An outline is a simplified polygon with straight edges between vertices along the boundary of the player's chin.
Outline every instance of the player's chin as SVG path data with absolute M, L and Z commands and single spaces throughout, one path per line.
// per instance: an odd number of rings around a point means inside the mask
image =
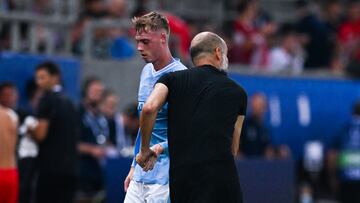
M 152 60 L 148 58 L 143 58 L 146 63 L 152 63 Z

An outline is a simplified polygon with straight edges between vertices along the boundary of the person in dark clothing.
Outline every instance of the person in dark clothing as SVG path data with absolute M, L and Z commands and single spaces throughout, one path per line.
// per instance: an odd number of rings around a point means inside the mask
M 297 2 L 298 20 L 296 24 L 299 33 L 304 34 L 308 38 L 308 42 L 305 46 L 307 56 L 304 67 L 308 69 L 325 68 L 330 67 L 331 60 L 335 53 L 336 44 L 334 43 L 336 40 L 336 30 L 332 29 L 323 18 L 311 12 L 308 3 L 311 1 L 299 0 Z
M 225 42 L 216 34 L 209 32 L 202 32 L 194 37 L 191 43 L 190 51 L 192 60 L 196 67 L 188 70 L 170 73 L 161 77 L 156 84 L 152 93 L 143 107 L 140 119 L 140 128 L 142 135 L 141 151 L 137 156 L 137 162 L 147 171 L 153 168 L 157 156 L 149 147 L 151 132 L 159 109 L 167 100 L 169 113 L 168 132 L 169 136 L 170 170 L 170 195 L 172 203 L 185 202 L 208 202 L 242 202 L 240 184 L 233 156 L 237 155 L 242 124 L 246 113 L 247 99 L 246 92 L 237 84 L 227 77 L 225 70 L 227 69 L 227 47 Z
M 243 133 L 241 137 L 240 146 L 241 155 L 242 155 L 248 158 L 257 157 L 261 157 L 272 158 L 274 155 L 274 151 L 271 145 L 271 139 L 269 130 L 265 124 L 264 119 L 265 114 L 266 110 L 266 100 L 264 95 L 260 93 L 256 93 L 250 98 L 251 110 L 250 114 L 247 118 L 244 123 Z
M 39 146 L 39 153 L 37 158 L 38 176 L 36 191 L 36 203 L 72 203 L 75 191 L 77 169 L 76 171 L 77 155 L 77 151 L 76 146 L 78 138 L 77 121 L 77 111 L 72 101 L 62 92 L 62 88 L 60 84 L 61 74 L 60 70 L 56 64 L 52 62 L 44 62 L 37 66 L 35 74 L 38 87 L 44 91 L 42 98 L 40 100 L 36 115 L 38 120 L 38 124 L 28 130 Z
M 332 177 L 337 177 L 339 184 L 339 200 L 344 203 L 360 202 L 360 172 L 360 166 L 359 162 L 360 158 L 360 102 L 357 102 L 354 106 L 353 110 L 353 114 L 351 120 L 345 127 L 341 133 L 337 135 L 333 141 L 331 148 L 328 153 L 328 169 Z
M 89 78 L 84 82 L 83 93 L 83 101 L 80 110 L 80 126 L 81 130 L 80 141 L 78 146 L 80 153 L 80 170 L 79 191 L 78 198 L 83 199 L 91 199 L 103 190 L 104 185 L 103 180 L 103 170 L 100 163 L 103 158 L 105 158 L 106 152 L 105 147 L 106 143 L 109 139 L 109 133 L 107 121 L 104 115 L 100 111 L 99 106 L 103 97 L 104 89 L 103 83 L 97 78 Z

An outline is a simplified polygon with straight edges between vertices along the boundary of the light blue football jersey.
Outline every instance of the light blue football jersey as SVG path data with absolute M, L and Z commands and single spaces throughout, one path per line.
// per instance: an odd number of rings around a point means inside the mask
M 168 110 L 168 105 L 166 102 L 158 113 L 154 127 L 152 132 L 152 136 L 150 142 L 150 146 L 157 144 L 161 144 L 164 149 L 164 153 L 159 156 L 157 162 L 152 170 L 147 172 L 143 171 L 141 167 L 133 160 L 132 166 L 135 166 L 135 172 L 134 170 L 133 180 L 147 184 L 159 184 L 164 185 L 168 183 L 169 179 L 169 158 L 167 136 Z M 153 64 L 149 63 L 145 65 L 141 74 L 138 97 L 138 110 L 140 114 L 144 104 L 151 93 L 157 80 L 163 75 L 167 73 L 187 69 L 178 59 L 173 59 L 171 63 L 159 71 L 155 71 Z M 139 130 L 137 137 L 135 145 L 134 155 L 138 154 L 140 147 L 141 135 Z

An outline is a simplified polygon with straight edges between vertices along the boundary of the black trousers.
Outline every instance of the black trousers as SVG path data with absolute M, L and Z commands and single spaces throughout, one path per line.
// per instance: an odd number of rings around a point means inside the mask
M 239 179 L 234 161 L 212 161 L 214 162 L 203 163 L 195 165 L 175 168 L 170 170 L 170 197 L 172 203 L 242 203 L 242 197 Z
M 76 187 L 77 182 L 75 177 L 76 176 L 45 173 L 39 173 L 37 184 L 36 193 L 36 203 L 72 203 L 75 195 Z
M 18 164 L 20 179 L 19 201 L 21 203 L 31 203 L 34 195 L 34 186 L 36 174 L 36 159 L 34 158 L 22 158 L 24 159 L 20 159 Z
M 340 184 L 340 202 L 343 203 L 351 203 L 360 202 L 360 181 L 356 181 L 352 182 L 345 182 Z

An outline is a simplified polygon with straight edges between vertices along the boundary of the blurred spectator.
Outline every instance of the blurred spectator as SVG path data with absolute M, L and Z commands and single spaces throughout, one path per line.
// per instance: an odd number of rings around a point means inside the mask
M 305 49 L 307 56 L 305 62 L 305 68 L 315 69 L 316 68 L 329 68 L 332 56 L 334 55 L 335 49 L 336 34 L 337 24 L 339 20 L 341 13 L 341 2 L 334 0 L 326 2 L 323 15 L 318 14 L 314 14 L 309 8 L 308 1 L 301 0 L 297 2 L 297 12 L 298 16 L 297 26 L 300 33 L 305 35 L 307 39 L 307 43 L 305 45 Z
M 180 58 L 184 61 L 189 61 L 189 48 L 191 39 L 190 32 L 188 25 L 185 21 L 178 16 L 175 15 L 168 12 L 163 13 L 167 18 L 169 21 L 169 25 L 171 32 L 170 40 L 169 44 L 171 52 L 174 56 L 176 56 Z
M 246 117 L 243 130 L 240 139 L 240 149 L 241 155 L 252 158 L 257 157 L 274 158 L 275 155 L 273 147 L 271 145 L 271 138 L 269 130 L 265 123 L 265 114 L 267 110 L 267 104 L 265 96 L 261 93 L 255 93 L 250 99 L 250 108 L 251 106 L 250 114 Z
M 360 102 L 358 102 L 354 105 L 352 117 L 350 121 L 347 126 L 343 129 L 342 133 L 338 135 L 335 139 L 331 148 L 328 154 L 328 159 L 329 169 L 333 176 L 338 177 L 340 193 L 340 201 L 343 203 L 349 203 L 360 202 L 360 161 L 359 163 L 360 157 Z
M 303 70 L 304 58 L 304 52 L 301 45 L 298 33 L 296 31 L 295 27 L 289 24 L 284 24 L 279 31 L 279 45 L 272 49 L 270 55 L 269 71 L 274 72 L 282 72 L 299 73 Z
M 36 177 L 37 168 L 36 167 L 36 158 L 38 155 L 38 147 L 35 141 L 31 137 L 25 130 L 26 127 L 31 120 L 35 118 L 32 117 L 35 116 L 35 109 L 38 109 L 38 105 L 40 100 L 42 96 L 42 92 L 37 86 L 34 80 L 29 80 L 26 85 L 26 93 L 28 101 L 30 105 L 30 109 L 28 109 L 26 117 L 22 123 L 19 129 L 20 137 L 18 148 L 18 163 L 20 179 L 19 203 L 29 203 L 33 202 L 34 198 L 34 185 Z
M 74 53 L 77 54 L 81 54 L 83 53 L 82 40 L 86 23 L 88 23 L 89 20 L 102 18 L 106 16 L 107 14 L 105 5 L 102 0 L 83 0 L 83 8 L 84 8 L 79 17 L 79 19 L 72 31 L 72 43 L 73 47 L 72 48 Z M 103 31 L 99 30 L 96 34 L 95 32 L 95 37 L 100 37 L 103 35 Z
M 128 104 L 123 111 L 122 115 L 123 115 L 124 120 L 125 132 L 130 138 L 131 136 L 131 145 L 134 146 L 136 138 L 138 133 L 139 125 L 139 119 L 138 106 L 136 102 L 134 103 Z
M 347 71 L 352 75 L 359 77 L 360 75 L 360 67 L 359 69 L 360 61 L 360 0 L 354 0 L 349 4 L 348 8 L 346 21 L 340 26 L 338 33 L 338 38 L 340 49 L 340 53 L 343 58 L 343 61 L 347 62 Z
M 117 110 L 118 104 L 118 98 L 114 93 L 110 91 L 106 91 L 103 97 L 103 100 L 100 106 L 100 110 L 104 115 L 107 121 L 109 130 L 109 137 L 108 141 L 111 145 L 116 146 L 116 148 L 120 151 L 125 148 L 133 147 L 132 146 L 132 142 L 131 138 L 127 133 L 126 135 L 125 126 L 125 119 L 123 115 L 119 114 Z
M 90 200 L 101 192 L 104 190 L 103 173 L 101 162 L 106 154 L 105 148 L 106 144 L 109 139 L 109 131 L 107 121 L 103 114 L 100 111 L 100 103 L 102 99 L 104 91 L 104 85 L 99 79 L 91 77 L 84 82 L 83 89 L 83 100 L 80 108 L 81 124 L 80 122 L 81 132 L 80 142 L 78 147 L 80 152 L 80 176 L 79 195 L 78 199 Z
M 342 22 L 344 15 L 344 7 L 343 3 L 339 0 L 329 0 L 325 2 L 324 7 L 324 19 L 327 25 L 331 30 L 332 32 L 336 32 Z
M 112 28 L 107 31 L 107 38 L 109 38 L 109 45 L 108 49 L 109 55 L 108 57 L 110 57 L 114 59 L 124 59 L 129 58 L 135 55 L 135 49 L 133 45 L 129 39 L 128 40 L 129 30 L 118 28 Z M 109 19 L 117 21 L 118 20 L 128 18 L 128 6 L 126 1 L 122 0 L 110 0 L 108 3 L 108 16 L 107 16 Z
M 258 0 L 241 0 L 238 6 L 238 16 L 233 25 L 232 45 L 230 46 L 228 55 L 229 57 L 229 62 L 232 63 L 250 64 L 252 55 L 253 55 L 256 46 L 260 43 L 260 35 L 258 31 L 255 26 L 255 21 L 258 14 Z
M 259 21 L 259 42 L 254 51 L 251 58 L 251 67 L 257 70 L 267 70 L 265 69 L 269 66 L 270 58 L 270 53 L 271 45 L 273 42 L 275 33 L 276 33 L 278 27 L 277 23 L 275 23 L 271 17 L 267 16 L 263 16 L 261 21 Z
M 128 17 L 128 6 L 126 1 L 124 0 L 110 0 L 108 3 L 107 8 L 108 6 L 108 14 L 110 18 L 119 19 L 123 18 Z
M 104 17 L 108 14 L 107 13 L 105 4 L 103 0 L 83 0 L 83 4 L 84 10 L 82 14 L 80 14 L 86 18 L 99 18 Z
M 59 68 L 54 62 L 45 62 L 38 65 L 35 73 L 37 85 L 44 93 L 40 100 L 36 115 L 37 119 L 27 124 L 27 128 L 32 136 L 39 144 L 39 153 L 37 158 L 38 176 L 36 194 L 37 203 L 47 203 L 51 202 L 58 203 L 72 203 L 76 186 L 76 172 L 77 154 L 76 145 L 78 136 L 77 127 L 77 113 L 74 105 L 68 97 L 62 93 L 62 87 L 60 83 L 61 79 L 61 73 Z

